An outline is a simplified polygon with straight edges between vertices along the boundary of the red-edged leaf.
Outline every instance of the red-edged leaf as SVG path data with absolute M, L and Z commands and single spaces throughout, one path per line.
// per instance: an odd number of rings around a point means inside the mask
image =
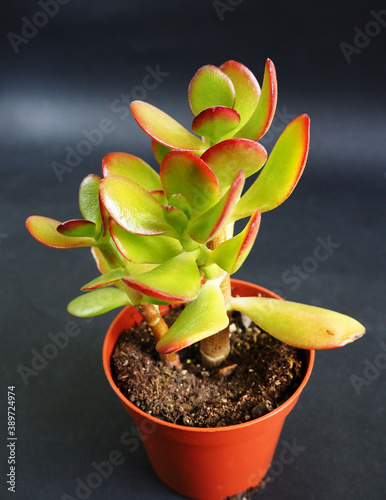
M 200 216 L 189 225 L 187 230 L 192 238 L 199 243 L 204 243 L 214 238 L 225 226 L 228 223 L 241 194 L 244 185 L 245 177 L 242 170 L 237 173 L 231 186 L 228 191 L 217 204 L 205 213 Z
M 309 143 L 309 135 L 310 121 L 308 115 L 301 115 L 293 120 L 285 129 L 275 145 L 270 155 L 266 164 L 255 182 L 240 200 L 235 209 L 234 219 L 249 215 L 259 207 L 263 213 L 273 209 L 285 201 L 292 192 L 296 185 L 304 169 L 308 155 Z
M 103 275 L 93 280 L 85 285 L 80 289 L 83 291 L 87 291 L 108 286 L 119 281 L 128 274 L 125 268 L 117 268 L 111 270 Z
M 200 68 L 193 77 L 189 85 L 188 94 L 190 107 L 194 116 L 196 116 L 206 109 L 215 106 L 223 106 L 233 108 L 235 100 L 235 90 L 232 82 L 228 76 L 217 67 L 212 65 L 207 65 Z
M 199 138 L 191 133 L 174 119 L 156 107 L 141 101 L 134 101 L 131 105 L 132 114 L 139 125 L 152 139 L 163 145 L 173 149 L 182 149 L 192 151 L 203 151 L 208 148 Z
M 95 239 L 88 237 L 75 237 L 63 236 L 57 231 L 57 227 L 61 224 L 59 221 L 49 218 L 41 216 L 30 216 L 26 222 L 26 226 L 31 235 L 37 240 L 47 246 L 55 248 L 66 248 L 79 247 L 92 246 L 96 244 Z
M 238 128 L 234 131 L 232 135 L 243 126 L 246 124 L 256 108 L 261 92 L 259 84 L 252 72 L 244 65 L 236 61 L 230 60 L 221 65 L 220 68 L 231 80 L 235 89 L 236 98 L 234 108 L 239 114 L 241 118 Z
M 153 154 L 158 164 L 161 165 L 162 162 L 167 153 L 171 151 L 173 149 L 159 143 L 153 139 L 151 140 Z
M 246 178 L 255 173 L 263 166 L 267 159 L 267 153 L 264 147 L 257 142 L 245 139 L 227 139 L 211 147 L 202 155 L 201 159 L 207 163 L 218 179 L 222 193 L 230 186 L 236 174 L 239 170 L 243 169 Z
M 87 220 L 79 219 L 73 219 L 62 223 L 57 227 L 57 231 L 64 236 L 77 237 L 85 237 L 94 238 L 96 235 L 96 227 L 95 223 Z
M 172 353 L 212 335 L 222 330 L 228 326 L 229 322 L 222 293 L 217 282 L 218 281 L 207 281 L 202 287 L 197 298 L 188 304 L 163 338 L 157 344 L 156 349 L 162 354 Z
M 117 152 L 106 155 L 102 162 L 102 170 L 104 177 L 111 175 L 118 175 L 126 177 L 137 183 L 148 191 L 161 189 L 161 185 L 159 175 L 153 168 L 140 158 L 130 154 Z
M 104 274 L 110 271 L 110 268 L 105 259 L 101 251 L 98 247 L 91 247 L 91 252 L 95 261 L 97 268 L 101 274 Z
M 185 197 L 191 208 L 193 214 L 197 214 L 205 212 L 219 200 L 220 192 L 219 185 L 216 177 L 210 168 L 202 160 L 192 153 L 184 151 L 173 151 L 167 154 L 162 164 L 160 172 L 161 180 L 165 194 L 168 198 L 174 194 L 180 194 Z
M 163 206 L 164 210 L 164 217 L 166 222 L 174 229 L 176 233 L 174 236 L 180 237 L 183 233 L 188 223 L 188 219 L 183 211 L 176 207 L 166 205 Z
M 144 236 L 130 233 L 122 228 L 114 221 L 110 219 L 110 233 L 118 249 L 126 259 L 136 263 L 150 263 L 159 264 L 166 261 L 182 252 L 182 247 L 178 240 L 164 236 Z
M 240 115 L 234 109 L 221 106 L 217 106 L 215 107 L 207 108 L 194 118 L 192 125 L 193 132 L 201 136 L 207 137 L 214 142 L 216 142 L 228 133 L 236 129 L 236 128 L 240 122 Z
M 163 302 L 171 303 L 182 302 L 186 302 L 194 299 L 198 294 L 200 288 L 201 274 L 195 261 L 198 255 L 197 251 L 194 252 L 184 252 L 171 259 L 152 270 L 148 272 L 127 278 L 122 279 L 129 286 L 147 295 Z
M 112 175 L 102 179 L 100 190 L 100 194 L 103 204 L 110 215 L 119 225 L 128 231 L 136 234 L 149 235 L 165 234 L 170 228 L 165 221 L 163 215 L 163 209 L 160 203 L 147 191 L 130 179 L 119 176 Z
M 268 131 L 275 113 L 277 101 L 277 86 L 276 71 L 273 62 L 268 59 L 266 64 L 262 89 L 259 101 L 252 115 L 248 121 L 235 135 L 235 136 L 249 139 L 257 141 Z
M 210 257 L 209 264 L 214 262 L 224 270 L 230 274 L 235 273 L 241 266 L 244 262 L 253 246 L 255 240 L 259 229 L 261 217 L 260 210 L 257 210 L 251 217 L 247 225 L 242 232 L 226 241 L 222 243 L 211 252 Z
M 244 297 L 231 299 L 230 309 L 239 311 L 245 314 L 260 327 L 274 337 L 292 346 L 305 349 L 326 349 L 340 347 L 361 337 L 365 332 L 364 326 L 354 319 L 345 315 L 318 307 L 264 297 Z

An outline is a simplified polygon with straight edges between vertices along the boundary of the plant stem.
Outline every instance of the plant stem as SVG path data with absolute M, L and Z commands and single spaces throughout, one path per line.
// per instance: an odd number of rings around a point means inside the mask
M 203 365 L 207 367 L 212 367 L 217 366 L 223 362 L 227 357 L 230 351 L 230 337 L 229 326 L 223 330 L 201 341 L 200 346 L 200 351 L 202 358 Z M 221 283 L 220 287 L 223 294 L 225 304 L 229 303 L 231 296 L 231 292 L 230 277 L 228 273 L 226 273 Z M 223 231 L 206 245 L 212 250 L 221 244 L 226 238 L 225 229 Z

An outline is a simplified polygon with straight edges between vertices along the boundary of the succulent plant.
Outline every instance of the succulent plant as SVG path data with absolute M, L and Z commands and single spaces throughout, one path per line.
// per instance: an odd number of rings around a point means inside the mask
M 75 315 L 85 317 L 100 314 L 124 305 L 135 305 L 154 332 L 159 352 L 167 364 L 179 364 L 177 351 L 201 340 L 201 353 L 206 364 L 219 364 L 229 353 L 229 316 L 232 311 L 240 311 L 273 336 L 293 346 L 308 349 L 322 349 L 342 346 L 364 334 L 364 328 L 359 322 L 345 315 L 312 306 L 262 297 L 232 297 L 229 276 L 238 270 L 250 252 L 258 232 L 262 213 L 276 208 L 292 193 L 305 167 L 309 146 L 309 119 L 307 115 L 297 116 L 283 131 L 270 155 L 258 141 L 268 130 L 274 116 L 277 99 L 276 73 L 273 63 L 267 60 L 262 89 L 251 71 L 238 62 L 229 61 L 220 66 L 206 65 L 198 70 L 189 84 L 189 104 L 193 114 L 192 133 L 164 112 L 148 103 L 136 101 L 130 105 L 134 118 L 151 139 L 154 156 L 160 165 L 159 173 L 140 158 L 126 153 L 110 153 L 102 161 L 103 179 L 92 173 L 82 181 L 79 192 L 80 212 L 84 218 L 62 222 L 40 216 L 30 216 L 26 223 L 28 230 L 38 241 L 55 248 L 89 246 L 101 275 L 82 287 L 83 294 L 69 303 L 68 310 Z M 186 303 L 185 309 L 169 329 L 159 313 L 158 304 Z M 234 236 L 235 221 L 247 218 L 245 227 Z M 258 174 L 247 191 L 243 192 L 245 178 Z

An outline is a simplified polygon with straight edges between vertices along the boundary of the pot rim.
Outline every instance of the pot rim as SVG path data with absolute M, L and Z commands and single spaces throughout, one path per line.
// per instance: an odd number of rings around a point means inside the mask
M 247 422 L 221 427 L 189 427 L 165 421 L 153 416 L 139 408 L 124 396 L 113 380 L 111 371 L 110 360 L 112 352 L 108 349 L 109 345 L 108 339 L 112 336 L 120 322 L 121 318 L 125 316 L 127 311 L 134 306 L 126 306 L 115 318 L 109 327 L 104 341 L 102 353 L 104 372 L 112 388 L 124 405 L 130 407 L 132 411 L 150 420 L 156 424 L 171 428 L 194 433 L 206 432 L 215 433 L 221 433 L 231 429 L 234 430 L 249 427 L 258 421 L 262 422 L 271 418 L 280 413 L 285 411 L 288 406 L 298 399 L 301 393 L 308 382 L 313 368 L 315 356 L 315 350 L 309 350 L 301 349 L 305 355 L 308 365 L 303 377 L 303 379 L 296 391 L 282 404 L 267 414 Z M 269 290 L 260 286 L 243 280 L 231 279 L 232 285 L 247 285 L 259 290 L 261 293 L 265 293 L 283 300 L 283 299 Z

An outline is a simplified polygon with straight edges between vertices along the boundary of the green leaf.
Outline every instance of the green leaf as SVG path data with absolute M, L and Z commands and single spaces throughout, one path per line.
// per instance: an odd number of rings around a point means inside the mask
M 206 109 L 215 106 L 223 106 L 233 108 L 235 100 L 235 90 L 232 82 L 225 73 L 222 72 L 219 68 L 212 65 L 207 65 L 200 68 L 193 77 L 190 83 L 188 92 L 190 108 L 194 116 L 196 116 Z
M 240 116 L 234 109 L 221 106 L 217 106 L 215 107 L 207 108 L 194 118 L 192 125 L 193 132 L 201 136 L 207 137 L 214 142 L 216 142 L 226 134 L 236 129 L 240 121 Z
M 57 231 L 61 234 L 65 236 L 76 237 L 84 237 L 95 238 L 97 235 L 97 229 L 95 223 L 87 220 L 79 219 L 73 219 L 62 223 L 57 227 Z
M 207 281 L 202 287 L 198 297 L 193 301 L 188 304 L 163 338 L 157 344 L 157 350 L 162 354 L 166 354 L 175 352 L 190 345 L 214 334 L 222 330 L 228 326 L 229 322 L 222 293 L 219 287 L 219 281 Z
M 178 240 L 165 236 L 144 236 L 131 233 L 125 230 L 112 220 L 110 222 L 110 232 L 117 247 L 124 257 L 129 260 L 136 263 L 152 263 L 159 264 L 177 255 L 182 252 L 182 247 Z
M 215 237 L 229 222 L 232 214 L 241 194 L 244 184 L 245 177 L 242 170 L 237 173 L 232 185 L 219 202 L 206 212 L 193 221 L 188 227 L 187 231 L 194 240 L 200 243 L 203 243 L 208 241 Z
M 304 169 L 307 160 L 309 145 L 309 129 L 310 123 L 308 115 L 301 115 L 293 120 L 286 128 L 280 136 L 271 153 L 266 164 L 257 179 L 247 192 L 243 195 L 236 207 L 235 212 L 235 218 L 243 217 L 251 214 L 256 208 L 260 208 L 262 212 L 272 210 L 285 201 L 292 192 L 296 185 Z
M 55 248 L 66 248 L 79 247 L 92 246 L 96 244 L 95 239 L 88 237 L 73 237 L 61 235 L 57 230 L 58 226 L 62 224 L 59 221 L 49 218 L 41 216 L 30 216 L 26 222 L 26 226 L 31 235 L 37 240 L 47 246 Z
M 94 174 L 91 174 L 84 178 L 80 186 L 79 193 L 79 206 L 81 213 L 85 220 L 88 220 L 94 222 L 96 226 L 96 232 L 99 233 L 101 226 L 101 218 L 99 198 L 99 188 L 101 180 L 99 176 Z
M 112 175 L 103 179 L 100 189 L 100 194 L 103 204 L 110 215 L 118 224 L 126 230 L 135 234 L 150 235 L 165 234 L 171 228 L 166 223 L 163 216 L 163 209 L 160 203 L 147 191 L 130 179 L 119 176 Z
M 231 274 L 235 273 L 241 266 L 244 262 L 252 248 L 258 232 L 260 224 L 260 210 L 257 210 L 252 216 L 243 231 L 237 235 L 222 243 L 211 252 L 208 260 L 208 264 L 215 263 L 228 273 Z
M 263 166 L 267 159 L 267 153 L 264 147 L 257 142 L 245 139 L 227 139 L 211 147 L 201 156 L 201 160 L 207 163 L 216 176 L 220 185 L 222 195 L 226 189 L 228 189 L 235 177 L 238 171 L 243 170 L 246 178 L 254 174 Z
M 188 223 L 188 219 L 183 211 L 176 207 L 165 205 L 167 206 L 163 206 L 164 212 L 164 217 L 166 222 L 175 230 L 175 234 L 173 236 L 180 238 L 185 230 Z
M 161 189 L 161 184 L 159 175 L 153 168 L 140 158 L 130 154 L 116 152 L 106 155 L 102 162 L 102 169 L 104 177 L 111 175 L 118 175 L 126 177 L 135 182 L 148 191 Z
M 242 64 L 231 59 L 220 66 L 220 70 L 224 72 L 231 80 L 235 89 L 236 98 L 234 108 L 239 114 L 241 118 L 239 126 L 228 136 L 233 136 L 240 128 L 246 124 L 256 108 L 261 92 L 259 84 L 252 72 Z
M 101 274 L 104 274 L 110 271 L 110 268 L 100 249 L 97 247 L 92 247 L 91 250 L 92 255 L 95 261 L 97 268 Z
M 110 287 L 108 288 L 103 288 L 86 293 L 72 300 L 68 305 L 68 312 L 79 317 L 89 317 L 99 315 L 107 312 L 115 308 L 127 305 L 132 305 L 124 291 L 114 287 Z
M 169 303 L 180 302 L 186 302 L 194 299 L 199 293 L 201 276 L 196 261 L 199 251 L 185 252 L 167 261 L 149 272 L 123 279 L 129 286 L 155 299 Z
M 85 285 L 81 289 L 82 291 L 86 291 L 95 289 L 108 286 L 120 280 L 128 274 L 125 268 L 116 268 L 98 277 Z
M 167 153 L 171 151 L 172 149 L 157 142 L 156 140 L 152 139 L 151 144 L 152 142 L 152 148 L 153 154 L 155 158 L 160 166 L 162 162 Z
M 168 198 L 175 194 L 179 194 L 185 197 L 191 208 L 193 217 L 208 210 L 211 207 L 219 200 L 220 194 L 219 184 L 216 177 L 207 164 L 191 152 L 177 150 L 168 153 L 162 163 L 160 171 L 161 180 L 165 194 Z
M 131 105 L 132 114 L 139 125 L 152 139 L 165 146 L 174 149 L 182 149 L 192 151 L 204 151 L 207 147 L 204 142 L 185 128 L 170 116 L 157 108 L 147 103 L 140 101 L 134 101 Z
M 261 328 L 277 339 L 295 347 L 306 349 L 326 349 L 340 347 L 361 337 L 365 332 L 364 326 L 354 319 L 340 313 L 314 306 L 306 305 L 288 301 L 262 297 L 243 297 L 241 298 L 232 298 L 230 309 L 244 313 Z
M 273 62 L 268 59 L 266 64 L 262 89 L 259 100 L 254 112 L 248 121 L 235 135 L 235 137 L 245 138 L 257 141 L 268 131 L 275 113 L 277 101 L 277 88 L 276 71 Z

